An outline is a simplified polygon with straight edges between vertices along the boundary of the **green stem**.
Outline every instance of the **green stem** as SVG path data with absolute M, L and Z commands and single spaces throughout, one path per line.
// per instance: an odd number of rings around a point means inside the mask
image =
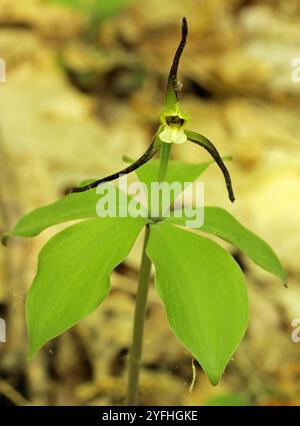
M 146 255 L 146 249 L 149 237 L 150 229 L 148 224 L 146 228 L 144 240 L 138 286 L 135 310 L 132 343 L 129 360 L 129 376 L 127 392 L 127 404 L 135 407 L 138 403 L 138 388 L 143 342 L 144 326 L 150 278 L 152 262 Z M 171 149 L 171 144 L 162 143 L 160 162 L 158 177 L 159 182 L 164 181 Z
M 167 143 L 163 143 L 161 148 L 160 155 L 160 165 L 158 175 L 158 181 L 161 182 L 165 179 L 166 172 L 167 170 L 168 162 L 170 155 L 172 144 Z
M 149 238 L 149 227 L 147 224 L 144 241 L 138 287 L 135 311 L 132 344 L 129 361 L 129 376 L 127 396 L 127 401 L 128 405 L 136 406 L 138 402 L 138 385 L 141 362 L 143 340 L 144 324 L 145 316 L 151 269 L 151 260 L 147 257 L 145 249 Z

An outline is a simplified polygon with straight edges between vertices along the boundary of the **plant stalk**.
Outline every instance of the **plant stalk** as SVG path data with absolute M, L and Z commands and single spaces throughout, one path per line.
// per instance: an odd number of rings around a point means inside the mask
M 160 165 L 158 175 L 158 181 L 161 182 L 164 180 L 166 175 L 168 163 L 171 151 L 172 144 L 167 143 L 163 143 L 161 148 L 160 155 Z
M 133 332 L 132 345 L 129 360 L 129 378 L 128 385 L 127 404 L 135 407 L 138 403 L 138 385 L 142 351 L 144 326 L 147 300 L 150 279 L 151 267 L 151 261 L 147 256 L 145 251 L 149 236 L 149 226 L 147 225 L 145 233 L 144 244 L 143 248 L 137 295 L 134 320 L 134 327 Z
M 150 278 L 152 262 L 146 255 L 146 249 L 149 237 L 150 229 L 148 224 L 146 228 L 143 247 L 137 294 L 135 310 L 133 331 L 132 344 L 129 359 L 129 375 L 127 393 L 127 405 L 132 406 L 138 405 L 138 390 L 142 351 L 143 344 L 144 326 Z M 163 181 L 166 174 L 171 148 L 171 144 L 167 144 L 163 143 L 161 148 L 160 163 L 158 178 L 159 182 Z

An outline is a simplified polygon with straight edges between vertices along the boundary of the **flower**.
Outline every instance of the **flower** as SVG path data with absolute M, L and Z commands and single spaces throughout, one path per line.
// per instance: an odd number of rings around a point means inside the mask
M 160 118 L 162 125 L 162 130 L 159 134 L 159 137 L 162 142 L 179 144 L 183 143 L 187 141 L 187 137 L 184 130 L 190 120 L 188 115 L 183 112 L 178 103 L 173 106 L 175 107 L 165 109 L 161 115 Z

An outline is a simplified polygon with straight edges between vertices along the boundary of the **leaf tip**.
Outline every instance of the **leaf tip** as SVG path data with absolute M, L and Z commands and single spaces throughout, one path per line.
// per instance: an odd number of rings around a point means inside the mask
M 27 360 L 30 361 L 31 361 L 33 357 L 37 351 L 38 350 L 33 349 L 35 348 L 29 347 L 28 351 L 27 352 Z
M 226 367 L 225 365 L 222 369 L 221 365 L 220 368 L 215 366 L 209 366 L 211 367 L 206 366 L 206 368 L 203 368 L 204 371 L 208 378 L 210 383 L 214 386 L 216 386 L 218 385 Z
M 28 332 L 28 341 L 27 360 L 30 361 L 31 361 L 36 354 L 42 347 L 44 343 L 39 343 L 39 342 L 32 338 L 32 337 Z
M 288 288 L 288 279 L 287 274 L 280 262 L 278 259 L 280 269 L 276 275 L 279 277 L 282 282 L 283 286 L 286 288 Z
M 212 373 L 208 374 L 208 377 L 210 382 L 213 386 L 217 386 L 220 380 L 220 375 L 216 375 L 215 373 Z

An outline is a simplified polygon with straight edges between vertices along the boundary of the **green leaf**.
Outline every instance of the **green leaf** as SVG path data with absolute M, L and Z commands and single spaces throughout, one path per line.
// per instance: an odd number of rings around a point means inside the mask
M 92 219 L 72 226 L 54 236 L 44 247 L 39 255 L 38 270 L 27 297 L 26 312 L 29 340 L 29 356 L 33 355 L 46 342 L 62 333 L 97 308 L 107 295 L 109 291 L 109 276 L 112 270 L 124 260 L 145 223 L 145 219 L 123 218 L 108 218 Z
M 185 182 L 193 182 L 202 175 L 211 164 L 215 164 L 213 160 L 211 161 L 200 163 L 195 164 L 191 163 L 187 163 L 175 160 L 168 161 L 168 168 L 166 174 L 165 181 L 170 184 L 174 182 L 179 182 L 182 184 Z M 135 171 L 140 181 L 147 185 L 148 190 L 150 190 L 152 182 L 156 182 L 158 176 L 160 160 L 152 159 L 151 161 L 145 164 Z M 125 162 L 132 163 L 135 161 L 125 156 L 123 158 Z M 225 161 L 228 160 L 228 161 L 232 160 L 232 156 L 225 156 L 221 158 Z
M 204 223 L 200 230 L 216 236 L 230 243 L 250 257 L 255 263 L 265 270 L 277 276 L 285 283 L 287 278 L 284 270 L 278 258 L 270 246 L 260 238 L 239 223 L 232 215 L 222 208 L 212 207 L 204 207 Z M 167 218 L 166 221 L 183 225 L 186 220 L 183 213 L 181 217 L 177 218 L 173 217 Z
M 184 183 L 191 183 L 197 179 L 209 166 L 213 161 L 202 163 L 195 164 L 180 162 L 182 161 L 172 161 L 174 160 L 168 162 L 168 167 L 164 181 L 170 185 L 171 185 L 177 182 L 181 183 L 181 188 L 186 189 L 188 185 L 187 184 L 185 188 L 183 187 Z M 152 159 L 151 161 L 145 164 L 135 171 L 140 181 L 145 184 L 148 192 L 148 206 L 151 206 L 151 183 L 158 182 L 158 177 L 160 160 Z M 170 204 L 174 203 L 174 198 L 176 198 L 180 195 L 181 192 L 177 192 L 175 197 L 175 190 L 170 192 Z M 132 160 L 127 157 L 123 157 L 126 162 L 132 162 Z
M 96 207 L 101 197 L 101 194 L 97 194 L 95 189 L 93 189 L 80 193 L 76 193 L 70 194 L 55 202 L 37 209 L 29 213 L 23 217 L 21 219 L 11 231 L 6 233 L 2 237 L 2 243 L 6 244 L 9 237 L 15 236 L 28 237 L 32 237 L 37 235 L 45 229 L 51 226 L 61 223 L 73 220 L 97 217 Z M 107 188 L 110 186 L 116 188 L 117 204 L 116 208 L 124 204 L 126 204 L 132 199 L 127 195 L 122 193 L 111 183 L 105 184 Z
M 172 160 L 168 162 L 168 167 L 164 181 L 171 185 L 174 182 L 179 182 L 182 184 L 185 182 L 192 182 L 196 180 L 209 166 L 213 161 L 202 163 L 195 164 Z M 157 182 L 157 178 L 159 170 L 159 164 L 160 160 L 155 159 L 145 164 L 136 171 L 136 173 L 140 181 L 146 184 L 149 191 L 152 182 Z
M 165 305 L 168 319 L 173 332 L 177 337 L 191 352 L 201 365 L 213 385 L 217 384 L 228 362 L 241 341 L 247 328 L 248 318 L 248 301 L 244 278 L 239 266 L 228 252 L 214 242 L 199 235 L 173 226 L 164 221 L 156 225 L 152 225 L 147 250 L 147 254 L 154 264 L 156 272 L 156 288 Z

